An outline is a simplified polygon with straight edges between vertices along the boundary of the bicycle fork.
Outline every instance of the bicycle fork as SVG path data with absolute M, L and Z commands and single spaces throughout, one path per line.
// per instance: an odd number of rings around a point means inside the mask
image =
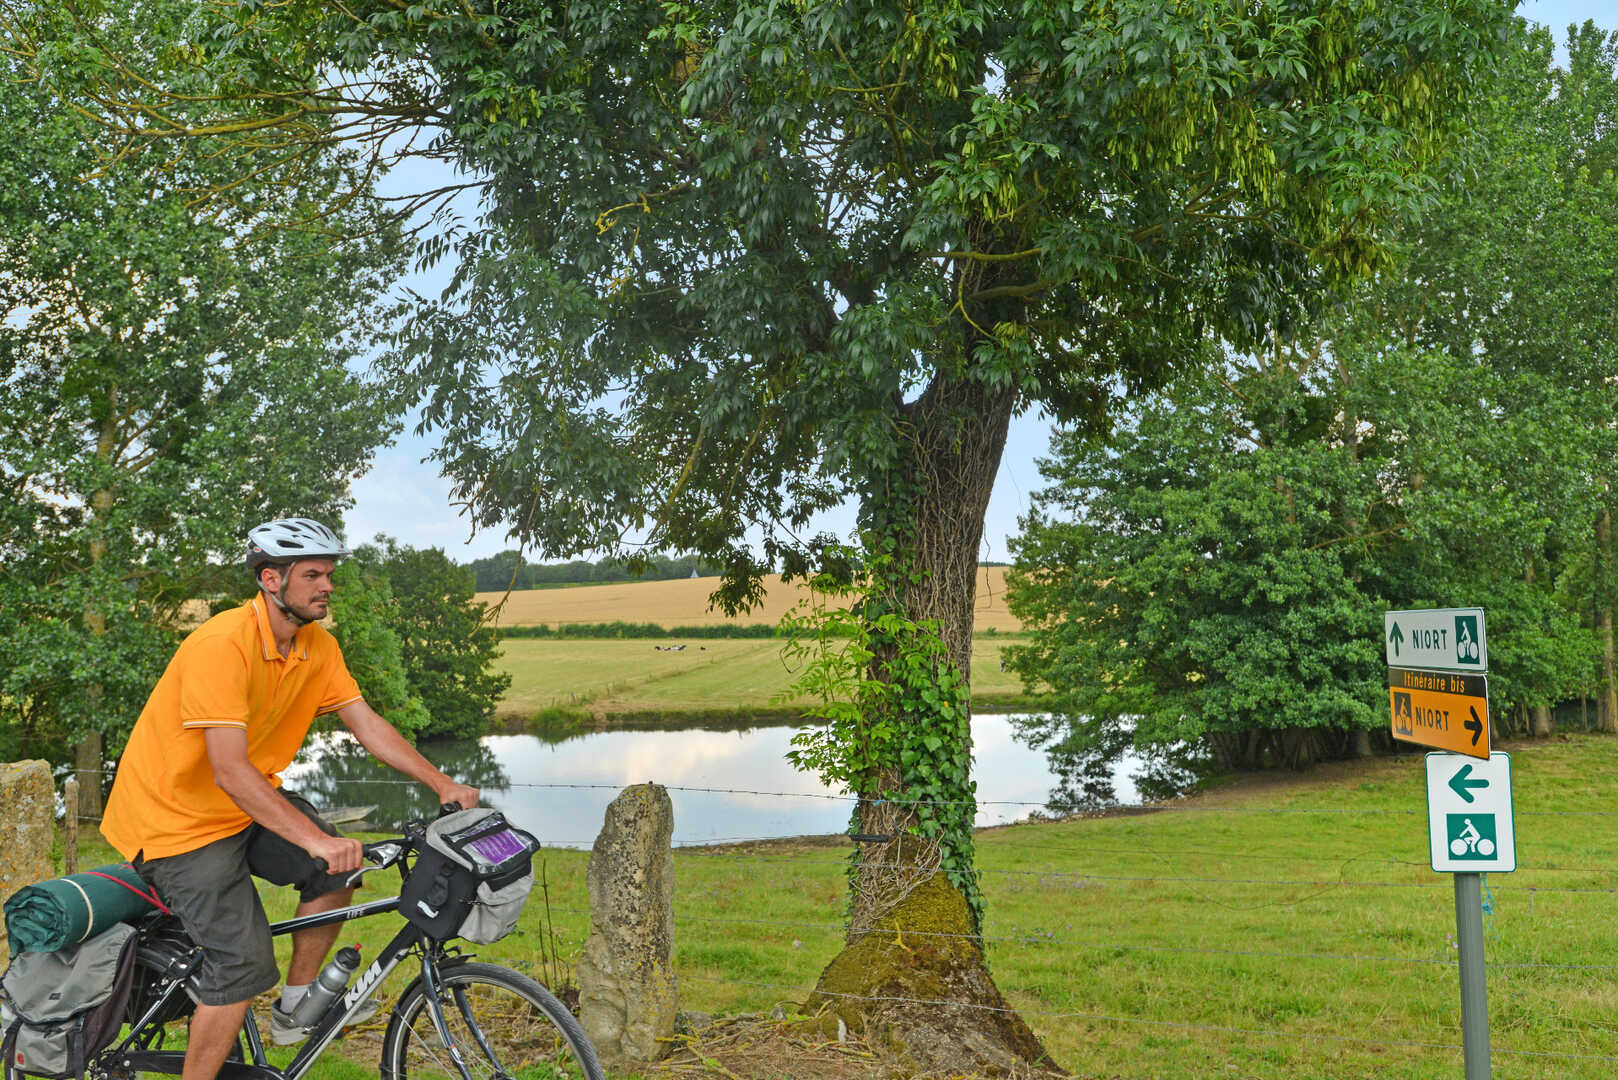
M 432 1021 L 443 1045 L 463 1080 L 474 1080 L 462 1055 L 457 1041 L 451 1032 L 443 1012 L 434 960 L 430 949 L 423 952 L 421 976 Z M 459 1009 L 468 1026 L 481 1041 L 482 1035 L 464 1002 L 464 996 L 458 996 Z

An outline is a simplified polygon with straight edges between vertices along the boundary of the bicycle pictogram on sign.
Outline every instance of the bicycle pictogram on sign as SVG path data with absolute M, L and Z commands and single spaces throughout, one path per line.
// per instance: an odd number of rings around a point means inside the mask
M 1448 814 L 1447 819 L 1448 848 L 1455 859 L 1488 861 L 1494 859 L 1497 851 L 1495 815 L 1491 814 Z

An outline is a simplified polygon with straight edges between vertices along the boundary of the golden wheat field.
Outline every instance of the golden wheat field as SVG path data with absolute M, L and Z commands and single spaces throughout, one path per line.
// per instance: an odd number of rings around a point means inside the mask
M 478 593 L 477 599 L 499 609 L 494 620 L 502 626 L 581 624 L 615 622 L 652 623 L 667 627 L 774 624 L 809 595 L 801 583 L 783 584 L 777 575 L 766 578 L 766 600 L 761 607 L 734 619 L 710 609 L 709 597 L 718 582 L 715 578 L 619 583 L 563 588 Z M 974 631 L 1015 632 L 1022 627 L 1005 606 L 1005 567 L 981 567 L 978 572 Z

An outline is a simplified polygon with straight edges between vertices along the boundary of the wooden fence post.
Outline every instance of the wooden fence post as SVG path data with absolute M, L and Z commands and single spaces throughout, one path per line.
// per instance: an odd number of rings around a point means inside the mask
M 79 784 L 76 775 L 69 775 L 64 784 L 63 853 L 63 876 L 76 873 L 78 868 L 78 806 Z

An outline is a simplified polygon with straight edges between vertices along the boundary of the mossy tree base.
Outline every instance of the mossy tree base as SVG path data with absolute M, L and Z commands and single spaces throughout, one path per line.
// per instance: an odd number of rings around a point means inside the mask
M 880 1055 L 900 1075 L 979 1075 L 996 1077 L 1063 1074 L 1028 1027 L 1007 1004 L 990 976 L 963 895 L 940 872 L 922 882 L 869 929 L 857 935 L 825 969 L 804 1011 L 819 1015 L 827 1036 L 836 1038 L 838 1021 Z M 936 1002 L 966 1003 L 942 1007 Z

